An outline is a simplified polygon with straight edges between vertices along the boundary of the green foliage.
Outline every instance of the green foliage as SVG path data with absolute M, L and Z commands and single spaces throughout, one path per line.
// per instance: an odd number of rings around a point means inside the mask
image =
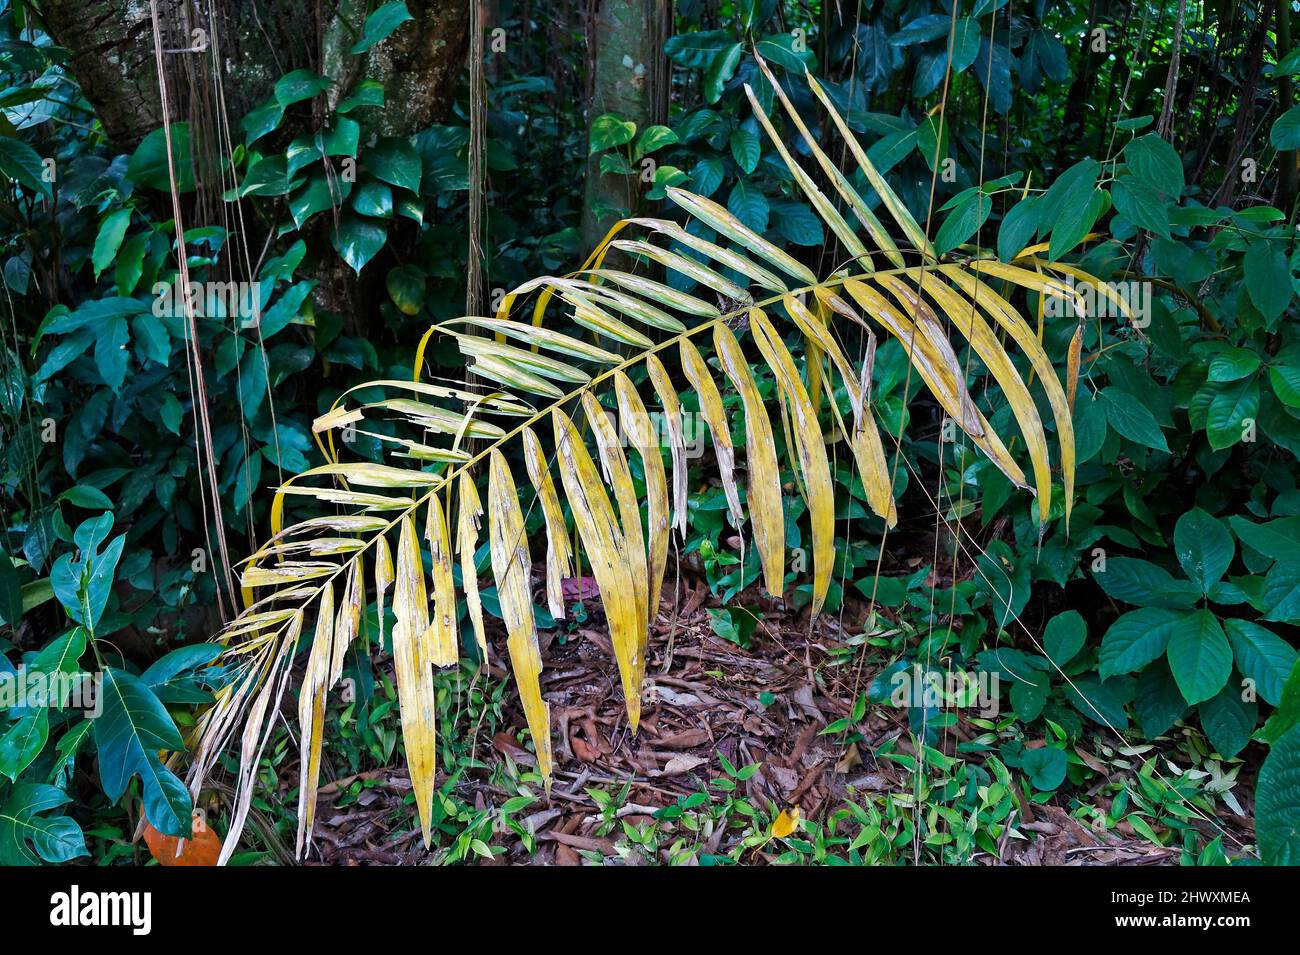
M 824 242 L 822 224 L 763 137 L 744 85 L 769 117 L 778 113 L 754 53 L 767 60 L 802 111 L 813 102 L 803 71 L 815 73 L 881 171 L 942 252 L 993 247 L 1004 262 L 1042 242 L 1044 259 L 1075 261 L 1146 304 L 1133 320 L 1112 306 L 1082 322 L 1066 302 L 1022 297 L 1061 369 L 1078 330 L 1083 363 L 1073 411 L 1079 469 L 1074 517 L 1042 526 L 1001 475 L 960 441 L 933 441 L 943 424 L 892 340 L 877 349 L 871 395 L 879 421 L 900 438 L 899 498 L 983 536 L 951 581 L 928 553 L 914 564 L 895 563 L 851 467 L 837 466 L 836 575 L 826 608 L 875 611 L 862 639 L 908 666 L 936 650 L 973 672 L 997 673 L 1023 739 L 980 765 L 924 751 L 951 822 L 920 834 L 930 858 L 954 862 L 1000 838 L 1020 772 L 1034 798 L 1069 789 L 1083 777 L 1072 748 L 1089 732 L 1153 739 L 1193 725 L 1228 762 L 1274 746 L 1259 777 L 1259 842 L 1268 860 L 1292 859 L 1295 825 L 1296 626 L 1300 624 L 1300 379 L 1294 210 L 1269 205 L 1278 152 L 1300 148 L 1300 106 L 1263 114 L 1297 58 L 1266 72 L 1244 156 L 1264 157 L 1248 198 L 1215 205 L 1216 191 L 1239 174 L 1223 143 L 1250 68 L 1239 31 L 1214 8 L 1184 41 L 1186 61 L 1215 62 L 1216 82 L 1182 94 L 1173 143 L 1155 130 L 1171 37 L 1158 32 L 1149 65 L 1117 52 L 1102 65 L 1086 49 L 1086 5 L 967 3 L 955 25 L 943 4 L 798 5 L 759 0 L 714 6 L 686 0 L 665 51 L 676 69 L 669 122 L 643 129 L 607 113 L 585 132 L 581 39 L 525 23 L 517 4 L 502 5 L 512 55 L 489 55 L 487 253 L 492 291 L 574 263 L 580 210 L 574 170 L 591 151 L 605 173 L 636 174 L 643 188 L 628 213 L 663 215 L 665 188 L 679 183 L 714 200 L 794 254 Z M 0 258 L 12 318 L 0 343 L 0 634 L 0 673 L 90 671 L 116 691 L 103 729 L 67 707 L 0 711 L 0 861 L 63 862 L 87 851 L 82 832 L 123 825 L 119 800 L 141 796 L 154 825 L 184 831 L 188 797 L 157 758 L 221 681 L 203 657 L 166 654 L 211 632 L 217 603 L 216 534 L 204 521 L 204 482 L 211 482 L 232 553 L 266 517 L 260 489 L 315 462 L 310 423 L 342 390 L 377 373 L 410 376 L 399 357 L 431 322 L 460 313 L 465 294 L 468 129 L 463 99 L 444 124 L 402 138 L 382 135 L 369 120 L 388 95 L 383 82 L 360 74 L 374 46 L 413 27 L 404 2 L 378 3 L 344 41 L 353 82 L 294 69 L 243 118 L 218 174 L 252 230 L 194 222 L 184 237 L 188 271 L 201 290 L 194 329 L 208 401 L 201 405 L 189 375 L 190 328 L 174 288 L 181 272 L 168 192 L 195 199 L 198 135 L 183 121 L 153 132 L 126 153 L 104 139 L 69 70 L 68 52 L 3 10 Z M 742 646 L 763 638 L 755 612 L 736 601 L 759 574 L 757 555 L 735 549 L 722 492 L 694 479 L 691 536 L 683 548 L 723 607 L 710 612 L 715 633 Z M 783 861 L 888 861 L 906 856 L 916 834 L 909 805 L 864 794 L 782 842 Z M 396 745 L 393 695 L 357 655 L 361 699 L 338 714 L 350 770 L 388 762 Z M 1111 814 L 1168 841 L 1186 781 L 1166 789 L 1148 772 Z M 443 795 L 442 843 L 452 861 L 493 852 L 491 814 L 456 802 L 452 786 Z M 735 801 L 722 816 L 764 846 L 777 808 Z M 911 706 L 908 724 L 926 746 L 952 724 L 950 708 Z M 73 786 L 73 768 L 94 751 L 103 793 Z M 199 410 L 212 421 L 213 470 L 196 458 Z M 803 501 L 790 495 L 787 547 L 803 543 Z M 790 569 L 796 609 L 810 600 L 802 572 Z M 884 670 L 868 698 L 884 706 L 892 672 Z M 559 35 L 568 62 L 552 69 L 547 48 Z M 628 844 L 648 849 L 660 835 L 623 832 Z M 1205 156 L 1195 150 L 1205 129 L 1220 133 Z M 459 367 L 460 356 L 433 351 L 430 363 Z M 693 219 L 687 231 L 711 241 L 719 237 Z M 254 287 L 215 290 L 238 274 Z M 1006 405 L 992 385 L 983 406 Z

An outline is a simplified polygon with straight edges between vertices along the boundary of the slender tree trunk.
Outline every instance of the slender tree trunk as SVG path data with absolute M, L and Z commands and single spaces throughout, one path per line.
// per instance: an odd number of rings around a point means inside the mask
M 1231 206 L 1241 177 L 1241 163 L 1254 128 L 1255 103 L 1261 72 L 1263 49 L 1266 37 L 1268 17 L 1261 15 L 1257 20 L 1248 42 L 1245 60 L 1250 66 L 1236 97 L 1237 107 L 1234 123 L 1234 132 L 1227 160 L 1224 167 L 1224 178 L 1210 205 L 1216 207 L 1224 205 Z
M 588 127 L 602 114 L 614 113 L 637 124 L 637 131 L 666 120 L 667 88 L 667 71 L 662 48 L 671 7 L 669 0 L 595 0 L 588 29 L 591 64 Z M 637 169 L 632 175 L 601 174 L 598 155 L 588 159 L 582 225 L 584 247 L 593 249 L 610 227 L 619 218 L 636 208 L 642 186 Z
M 1172 141 L 1172 124 L 1173 108 L 1176 97 L 1179 77 L 1182 37 L 1185 22 L 1186 0 L 1179 0 L 1175 24 L 1175 29 L 1171 52 L 1171 58 L 1165 88 L 1161 115 L 1157 124 L 1156 131 L 1160 136 L 1168 141 Z
M 1278 206 L 1290 216 L 1296 198 L 1297 182 L 1297 150 L 1285 150 L 1279 156 Z M 1275 34 L 1277 43 L 1276 56 L 1279 63 L 1291 50 L 1290 11 L 1290 0 L 1275 0 L 1276 25 Z M 1293 87 L 1290 75 L 1279 79 L 1279 116 L 1289 110 L 1293 104 Z

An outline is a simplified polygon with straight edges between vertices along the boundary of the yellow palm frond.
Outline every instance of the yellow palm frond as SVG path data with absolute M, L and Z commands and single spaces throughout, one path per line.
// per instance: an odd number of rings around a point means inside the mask
M 256 763 L 268 738 L 300 634 L 315 632 L 299 704 L 302 754 L 299 847 L 311 836 L 327 692 L 340 679 L 343 655 L 360 632 L 361 609 L 373 587 L 382 628 L 387 600 L 396 622 L 391 637 L 405 747 L 425 843 L 430 838 L 436 759 L 434 668 L 455 665 L 459 652 L 456 567 L 478 652 L 488 652 L 474 555 L 482 537 L 488 542 L 509 657 L 542 774 L 549 784 L 552 756 L 532 598 L 533 553 L 526 535 L 519 487 L 527 482 L 544 518 L 546 600 L 552 615 L 564 615 L 562 583 L 586 559 L 603 603 L 631 727 L 638 725 L 650 627 L 658 610 L 671 535 L 687 532 L 687 465 L 681 390 L 695 391 L 733 524 L 748 522 L 767 590 L 779 595 L 785 585 L 783 464 L 807 504 L 812 540 L 812 612 L 820 610 L 831 586 L 834 561 L 834 488 L 823 419 L 846 442 L 872 511 L 891 527 L 897 520 L 890 465 L 872 406 L 872 366 L 877 334 L 893 335 L 934 400 L 1012 482 L 1035 493 L 1042 524 L 1051 510 L 1053 455 L 1062 478 L 1068 521 L 1075 474 L 1070 401 L 1033 329 L 994 285 L 1068 297 L 1080 270 L 1044 260 L 1033 247 L 1011 264 L 975 253 L 941 259 L 817 82 L 807 81 L 892 224 L 892 233 L 826 152 L 763 64 L 781 107 L 802 138 L 838 205 L 799 164 L 752 93 L 755 113 L 805 196 L 835 238 L 848 266 L 821 277 L 709 199 L 670 187 L 671 202 L 719 236 L 714 243 L 667 219 L 635 218 L 618 224 L 579 272 L 533 279 L 506 295 L 496 315 L 467 317 L 433 326 L 416 349 L 413 380 L 380 380 L 347 390 L 313 426 L 325 463 L 286 480 L 273 494 L 271 540 L 241 566 L 247 610 L 219 636 L 235 676 L 203 718 L 190 783 L 194 792 L 238 731 L 241 767 L 228 857 L 247 814 Z M 1032 472 L 1026 475 L 971 395 L 949 328 L 978 356 L 1009 405 Z M 435 334 L 453 340 L 487 391 L 421 381 L 424 352 Z M 1055 451 L 1009 346 L 1022 354 L 1045 393 L 1057 436 Z M 284 526 L 288 498 L 313 498 L 339 512 Z M 380 443 L 383 461 L 349 459 L 357 433 Z M 724 402 L 738 395 L 745 444 L 736 448 Z M 625 266 L 635 262 L 684 279 L 689 292 Z M 553 330 L 555 313 L 590 333 L 582 338 Z M 765 399 L 755 369 L 775 383 L 774 399 Z M 803 341 L 802 371 L 786 336 Z M 630 455 L 638 458 L 644 500 L 633 476 Z M 778 460 L 777 430 L 791 456 Z M 668 445 L 671 482 L 661 448 Z M 609 418 L 617 409 L 623 435 Z

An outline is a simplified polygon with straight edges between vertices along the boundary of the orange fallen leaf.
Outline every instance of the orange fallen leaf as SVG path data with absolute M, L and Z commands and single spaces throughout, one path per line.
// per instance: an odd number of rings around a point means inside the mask
M 773 822 L 771 835 L 775 838 L 784 838 L 790 836 L 797 828 L 800 817 L 800 810 L 797 806 L 787 810 L 783 810 Z
M 199 867 L 216 866 L 222 847 L 222 842 L 213 829 L 205 823 L 201 815 L 195 814 L 192 829 L 192 838 L 184 839 L 175 836 L 163 834 L 146 821 L 143 830 L 144 838 L 152 856 L 163 866 L 195 866 Z

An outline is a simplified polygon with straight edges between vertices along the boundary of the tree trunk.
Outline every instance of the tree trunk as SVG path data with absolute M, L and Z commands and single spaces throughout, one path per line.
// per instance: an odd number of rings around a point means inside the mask
M 601 114 L 612 113 L 637 124 L 638 133 L 648 126 L 666 121 L 667 83 L 658 78 L 667 77 L 666 60 L 662 49 L 671 15 L 670 0 L 596 0 L 588 27 L 590 76 L 589 80 L 588 129 Z M 642 185 L 637 169 L 632 175 L 600 174 L 599 155 L 588 158 L 582 222 L 583 247 L 593 249 L 616 220 L 636 209 Z
M 312 0 L 156 0 L 164 43 L 164 66 L 169 75 L 186 67 L 209 72 L 212 47 L 220 50 L 223 101 L 232 125 L 271 94 L 278 78 L 294 69 L 309 68 L 338 80 L 342 97 L 363 77 L 385 82 L 386 107 L 357 114 L 381 134 L 408 135 L 443 117 L 452 99 L 468 41 L 469 0 L 407 0 L 415 22 L 407 23 L 357 61 L 344 55 L 364 24 L 367 4 L 345 1 L 330 22 L 321 23 Z M 41 7 L 48 32 L 56 43 L 72 51 L 70 66 L 114 145 L 128 150 L 162 124 L 150 5 L 146 0 L 45 0 Z M 218 33 L 202 52 L 191 52 L 195 29 Z M 173 119 L 188 119 L 189 111 L 182 102 Z M 338 18 L 346 17 L 350 30 Z

